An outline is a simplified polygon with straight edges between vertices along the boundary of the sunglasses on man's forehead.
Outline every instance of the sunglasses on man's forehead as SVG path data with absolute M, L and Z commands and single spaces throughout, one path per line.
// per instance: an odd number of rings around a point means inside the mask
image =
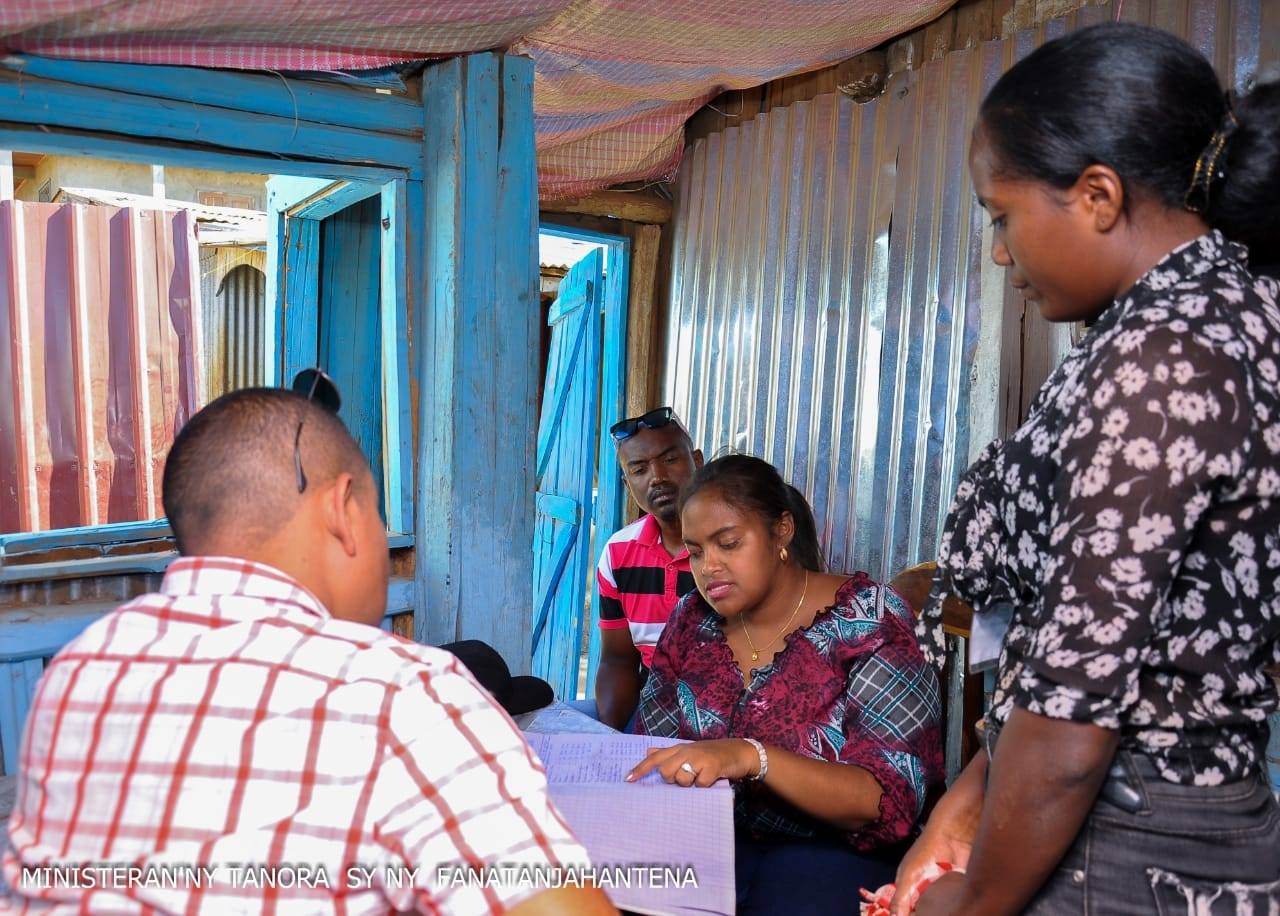
M 672 407 L 666 406 L 649 411 L 638 417 L 624 419 L 610 427 L 610 434 L 616 442 L 622 442 L 633 436 L 642 429 L 659 429 L 672 424 L 684 430 L 682 423 Z
M 296 393 L 303 395 L 309 402 L 313 402 L 336 416 L 341 408 L 341 397 L 335 382 L 319 367 L 301 370 L 294 378 L 290 388 Z M 304 411 L 296 427 L 294 450 L 294 459 L 297 487 L 299 494 L 305 493 L 307 485 L 307 479 L 303 469 L 300 448 L 300 440 L 306 416 Z

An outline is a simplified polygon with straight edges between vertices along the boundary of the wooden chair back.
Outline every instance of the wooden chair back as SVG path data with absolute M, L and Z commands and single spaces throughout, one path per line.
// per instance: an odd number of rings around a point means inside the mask
M 979 749 L 975 726 L 983 714 L 983 677 L 968 673 L 968 640 L 971 634 L 973 608 L 953 596 L 947 596 L 943 606 L 943 623 L 946 634 L 965 639 L 963 655 L 949 652 L 941 677 L 944 734 L 947 745 L 948 772 L 958 772 Z M 893 577 L 889 584 L 911 606 L 917 617 L 922 611 L 931 589 L 937 563 L 925 562 L 903 570 Z M 959 718 L 958 724 L 952 720 L 957 714 Z

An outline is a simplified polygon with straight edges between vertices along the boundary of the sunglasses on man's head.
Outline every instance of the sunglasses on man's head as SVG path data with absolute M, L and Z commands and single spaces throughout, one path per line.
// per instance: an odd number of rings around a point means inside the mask
M 624 419 L 610 427 L 610 433 L 615 442 L 621 442 L 633 436 L 642 429 L 657 429 L 673 424 L 683 428 L 682 424 L 672 407 L 667 406 L 652 410 L 638 417 Z
M 335 383 L 325 372 L 317 367 L 302 370 L 294 377 L 291 388 L 295 393 L 303 395 L 309 402 L 313 402 L 336 416 L 341 406 L 341 396 Z M 300 450 L 300 440 L 306 416 L 305 411 L 299 420 L 295 435 L 294 459 L 297 487 L 299 494 L 305 493 L 307 485 L 307 479 L 303 469 Z

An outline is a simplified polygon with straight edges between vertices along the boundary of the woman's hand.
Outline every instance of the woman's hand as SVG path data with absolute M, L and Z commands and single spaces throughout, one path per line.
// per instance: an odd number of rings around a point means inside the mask
M 632 783 L 656 769 L 666 782 L 688 787 L 693 786 L 708 787 L 721 779 L 737 780 L 754 776 L 759 769 L 759 756 L 752 745 L 742 739 L 723 739 L 688 742 L 663 748 L 652 748 L 641 762 L 626 775 L 625 780 Z
M 891 916 L 907 916 L 914 912 L 927 873 L 935 863 L 946 863 L 957 869 L 966 869 L 977 826 L 953 814 L 949 816 L 942 809 L 940 805 L 929 821 L 924 831 L 908 851 L 899 866 L 895 883 L 896 890 L 890 908 Z
M 905 855 L 898 869 L 895 882 L 896 889 L 890 908 L 892 916 L 910 916 L 921 892 L 921 885 L 935 863 L 945 863 L 955 869 L 966 869 L 980 820 L 985 794 L 986 769 L 988 760 L 985 752 L 980 752 L 966 767 L 952 786 L 940 800 L 919 837 Z

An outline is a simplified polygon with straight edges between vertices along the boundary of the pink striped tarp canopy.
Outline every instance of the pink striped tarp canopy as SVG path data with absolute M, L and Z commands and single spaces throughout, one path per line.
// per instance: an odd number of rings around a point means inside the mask
M 679 164 L 683 124 L 694 111 L 725 89 L 741 89 L 836 62 L 932 19 L 955 0 L 472 0 L 362 0 L 281 0 L 260 4 L 232 4 L 219 0 L 9 0 L 0 4 L 0 45 L 11 51 L 83 59 L 228 68 L 320 71 L 376 68 L 411 61 L 505 47 L 535 59 L 535 111 L 540 191 L 544 198 L 573 196 L 622 182 L 668 177 Z

